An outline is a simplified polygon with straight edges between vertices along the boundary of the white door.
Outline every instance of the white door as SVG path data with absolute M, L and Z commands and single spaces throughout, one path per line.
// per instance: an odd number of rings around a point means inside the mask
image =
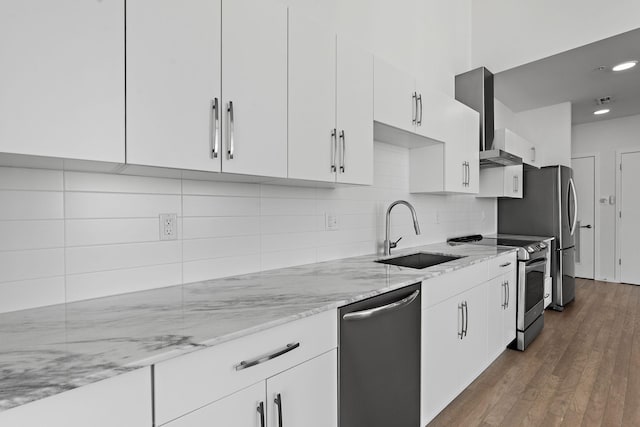
M 222 166 L 222 172 L 278 177 L 287 177 L 287 6 L 266 0 L 224 0 L 222 6 L 222 56 L 223 104 L 225 123 L 225 151 Z
M 573 177 L 577 194 L 578 206 L 577 216 L 578 226 L 576 230 L 575 273 L 577 277 L 594 279 L 594 265 L 595 209 L 595 157 L 591 157 L 572 158 Z
M 638 191 L 638 183 L 640 183 L 640 152 L 634 152 L 621 154 L 622 161 L 621 180 L 621 192 L 620 209 L 621 213 L 619 230 L 620 240 L 620 278 L 621 282 L 640 285 L 640 251 L 638 251 L 637 244 L 640 239 L 640 191 Z
M 383 60 L 376 57 L 374 60 L 374 120 L 387 125 L 410 132 L 415 132 L 418 109 L 417 100 L 417 94 L 415 86 L 415 79 L 411 76 L 395 68 Z
M 267 427 L 291 426 L 318 427 L 336 427 L 338 418 L 337 409 L 337 350 L 333 350 L 268 379 L 267 384 L 268 422 Z
M 134 0 L 127 3 L 127 163 L 208 171 L 220 171 L 221 79 L 220 73 L 221 27 L 221 0 L 202 1 L 156 0 Z M 214 155 L 216 133 L 218 140 L 218 155 Z M 214 110 L 217 101 L 218 111 Z
M 125 137 L 124 38 L 124 0 L 85 1 L 71 0 L 50 1 L 46 0 L 3 0 L 0 4 L 0 152 L 124 163 Z
M 336 35 L 319 24 L 290 9 L 289 14 L 289 68 L 288 173 L 289 178 L 334 182 L 336 178 L 337 164 L 336 105 Z
M 342 36 L 338 36 L 337 43 L 337 123 L 339 152 L 338 159 L 338 171 L 337 182 L 368 185 L 373 184 L 373 55 L 357 46 Z
M 214 426 L 237 427 L 263 427 L 262 416 L 266 424 L 267 410 L 267 402 L 265 402 L 265 381 L 261 382 L 237 392 L 233 394 L 208 405 L 166 424 L 167 427 L 193 427 Z

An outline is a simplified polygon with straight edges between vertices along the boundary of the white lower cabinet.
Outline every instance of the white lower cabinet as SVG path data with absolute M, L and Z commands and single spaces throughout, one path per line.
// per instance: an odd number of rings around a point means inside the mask
M 487 341 L 487 285 L 483 283 L 423 311 L 422 316 L 423 341 L 422 368 L 422 409 L 421 422 L 423 426 L 432 419 L 464 389 L 486 367 Z M 423 286 L 429 286 L 427 281 Z
M 282 425 L 313 427 L 332 427 L 337 425 L 337 349 L 331 351 L 258 383 L 192 412 L 167 424 L 166 427 L 199 427 L 206 426 L 245 427 L 278 427 Z
M 516 337 L 516 289 L 515 270 L 510 273 L 505 274 L 491 280 L 488 285 L 488 356 L 492 360 L 498 356 Z
M 115 426 L 124 427 L 151 427 L 152 423 L 151 374 L 151 369 L 147 367 L 94 383 L 0 412 L 0 426 L 23 427 L 41 426 L 54 427 L 111 427 Z

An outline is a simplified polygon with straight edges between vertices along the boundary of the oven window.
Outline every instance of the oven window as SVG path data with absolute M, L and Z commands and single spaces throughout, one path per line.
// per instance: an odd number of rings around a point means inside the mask
M 544 296 L 545 265 L 526 272 L 526 283 L 525 287 L 526 291 L 525 304 L 526 308 L 525 312 L 527 312 L 533 308 L 536 304 L 543 300 Z

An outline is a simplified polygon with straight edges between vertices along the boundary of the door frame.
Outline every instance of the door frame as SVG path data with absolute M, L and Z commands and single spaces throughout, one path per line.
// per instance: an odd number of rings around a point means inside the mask
M 594 201 L 593 199 L 594 207 L 594 247 L 593 264 L 594 280 L 603 280 L 600 274 L 600 245 L 601 241 L 600 224 L 600 211 L 599 206 L 600 184 L 600 154 L 595 152 L 590 153 L 583 153 L 572 156 L 570 160 L 586 158 L 594 158 Z M 618 275 L 617 270 L 615 275 Z
M 617 215 L 615 217 L 616 220 L 615 225 L 615 258 L 618 262 L 615 265 L 615 278 L 616 282 L 621 282 L 621 237 L 621 204 L 622 196 L 621 192 L 622 168 L 622 155 L 625 154 L 640 152 L 640 146 L 637 147 L 620 150 L 616 150 L 616 194 L 615 207 Z

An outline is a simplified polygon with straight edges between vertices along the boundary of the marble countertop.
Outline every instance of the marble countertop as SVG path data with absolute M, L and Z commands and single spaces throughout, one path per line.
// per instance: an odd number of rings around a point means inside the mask
M 450 246 L 442 243 L 395 251 L 394 256 L 417 251 L 464 256 L 455 260 L 422 270 L 397 267 L 374 262 L 379 256 L 369 255 L 232 277 L 10 313 L 0 314 L 0 410 L 4 410 L 142 367 L 182 354 L 226 341 L 414 283 L 480 262 L 515 249 L 469 245 Z

